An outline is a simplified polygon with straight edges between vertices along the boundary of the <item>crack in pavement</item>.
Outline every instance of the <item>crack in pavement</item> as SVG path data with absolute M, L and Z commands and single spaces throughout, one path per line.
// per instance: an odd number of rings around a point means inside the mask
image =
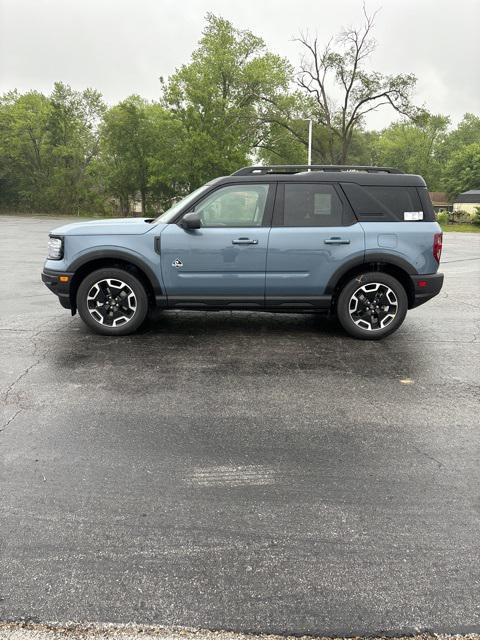
M 33 369 L 41 363 L 53 349 L 53 346 L 46 349 L 39 358 L 37 357 L 39 346 L 37 339 L 42 333 L 42 328 L 58 316 L 51 316 L 40 325 L 34 333 L 33 332 L 30 339 L 33 345 L 32 357 L 36 358 L 34 362 L 28 365 L 6 388 L 2 395 L 4 404 L 7 405 L 12 392 L 19 382 L 27 376 L 30 372 Z M 20 406 L 11 417 L 7 419 L 4 423 L 0 425 L 0 432 L 3 432 L 15 419 L 24 409 L 25 407 L 21 406 L 21 402 L 17 402 Z
M 0 433 L 6 429 L 11 422 L 20 414 L 23 409 L 20 408 L 15 411 L 15 412 L 0 428 Z
M 475 257 L 473 258 L 468 258 L 458 259 L 443 261 L 441 263 L 442 265 L 447 264 L 459 262 L 469 261 L 480 260 L 480 257 Z
M 411 444 L 411 447 L 420 454 L 429 459 L 437 463 L 440 467 L 444 468 L 446 465 L 442 462 L 433 456 L 418 448 L 415 445 Z

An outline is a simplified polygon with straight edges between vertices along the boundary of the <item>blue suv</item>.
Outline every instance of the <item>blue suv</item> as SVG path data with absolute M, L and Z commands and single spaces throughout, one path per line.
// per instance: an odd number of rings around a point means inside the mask
M 202 186 L 155 219 L 126 218 L 68 224 L 54 230 L 50 235 L 48 255 L 42 275 L 43 282 L 57 295 L 62 306 L 80 314 L 84 322 L 97 333 L 108 335 L 126 335 L 140 328 L 150 308 L 218 310 L 233 309 L 276 312 L 334 313 L 345 330 L 356 339 L 379 339 L 392 333 L 401 325 L 408 311 L 440 293 L 444 275 L 437 273 L 442 246 L 442 237 L 423 178 L 386 167 L 294 166 L 246 167 L 229 176 L 218 178 Z

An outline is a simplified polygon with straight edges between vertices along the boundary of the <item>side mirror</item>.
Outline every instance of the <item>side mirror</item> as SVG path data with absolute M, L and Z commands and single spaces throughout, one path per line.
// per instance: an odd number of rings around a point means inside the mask
M 201 228 L 201 220 L 197 213 L 191 212 L 184 215 L 180 223 L 181 227 L 186 230 L 193 229 L 197 229 Z

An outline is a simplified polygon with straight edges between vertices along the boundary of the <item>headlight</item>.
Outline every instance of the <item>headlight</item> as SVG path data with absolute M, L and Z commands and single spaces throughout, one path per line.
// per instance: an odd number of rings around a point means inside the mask
M 63 255 L 63 238 L 54 237 L 50 237 L 48 244 L 48 252 L 47 259 L 58 260 L 62 259 Z

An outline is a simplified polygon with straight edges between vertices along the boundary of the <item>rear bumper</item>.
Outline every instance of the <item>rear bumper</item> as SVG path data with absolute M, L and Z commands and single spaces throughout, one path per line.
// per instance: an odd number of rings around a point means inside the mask
M 70 298 L 70 283 L 74 273 L 63 272 L 59 272 L 48 269 L 44 269 L 41 275 L 42 280 L 49 290 L 58 296 L 60 304 L 67 309 L 72 309 Z M 69 281 L 65 283 L 59 280 L 59 276 L 69 276 Z
M 435 274 L 410 276 L 412 281 L 414 295 L 413 302 L 410 306 L 410 308 L 414 308 L 428 301 L 439 293 L 443 285 L 444 277 L 443 273 L 437 273 Z

